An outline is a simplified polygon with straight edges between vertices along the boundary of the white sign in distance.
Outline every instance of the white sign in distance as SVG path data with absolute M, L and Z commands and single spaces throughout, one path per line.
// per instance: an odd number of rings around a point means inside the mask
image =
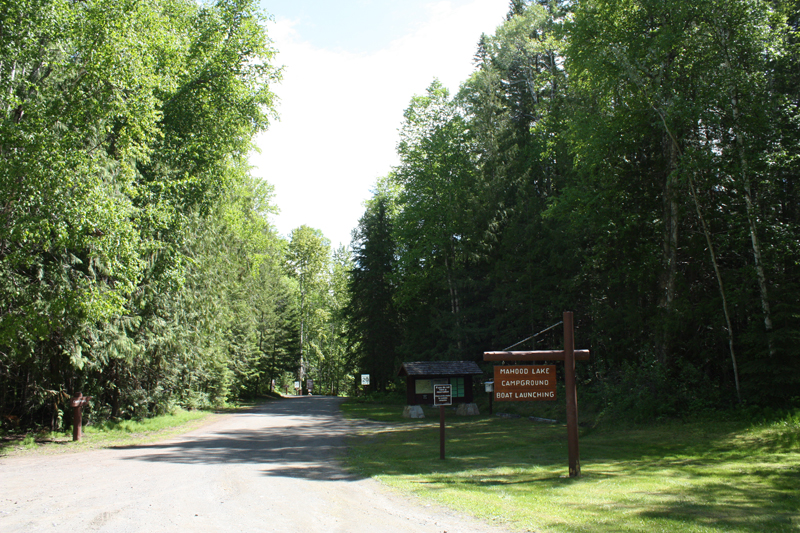
M 451 384 L 434 384 L 434 406 L 447 406 L 452 405 L 452 388 Z
M 362 374 L 361 377 L 361 384 L 364 385 L 370 385 L 370 375 L 368 374 Z
M 294 388 L 296 389 L 300 389 L 300 383 L 299 381 L 295 381 L 294 384 Z

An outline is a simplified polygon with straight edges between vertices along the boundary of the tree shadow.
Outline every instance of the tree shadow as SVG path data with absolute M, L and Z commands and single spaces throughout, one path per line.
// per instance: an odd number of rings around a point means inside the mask
M 235 415 L 245 427 L 241 429 L 214 431 L 207 434 L 193 435 L 163 443 L 148 445 L 120 446 L 115 448 L 138 452 L 124 459 L 136 461 L 207 465 L 218 464 L 247 464 L 257 466 L 265 476 L 290 477 L 326 481 L 357 480 L 362 478 L 340 467 L 339 459 L 345 452 L 345 438 L 348 433 L 357 430 L 358 423 L 343 419 L 339 413 L 340 398 L 314 396 L 291 398 L 259 405 Z
M 763 477 L 758 485 L 742 480 L 744 474 L 732 473 L 717 481 L 672 491 L 660 490 L 662 502 L 639 512 L 639 516 L 679 523 L 690 523 L 727 530 L 748 531 L 759 533 L 767 531 L 797 531 L 800 521 L 800 469 L 782 476 L 782 480 L 775 483 Z
M 794 435 L 776 435 L 766 441 L 737 438 L 737 431 L 723 431 L 692 436 L 648 430 L 591 435 L 581 441 L 582 477 L 566 478 L 567 460 L 566 430 L 562 427 L 527 427 L 523 421 L 502 422 L 477 419 L 467 423 L 448 423 L 446 461 L 438 460 L 438 429 L 434 424 L 394 427 L 356 437 L 354 465 L 366 475 L 411 476 L 428 490 L 443 491 L 463 487 L 470 494 L 491 491 L 554 493 L 571 486 L 596 494 L 598 503 L 570 503 L 588 516 L 603 518 L 588 529 L 602 532 L 635 531 L 636 516 L 651 524 L 674 524 L 676 529 L 685 530 L 688 523 L 715 529 L 753 532 L 800 530 L 800 467 Z M 630 478 L 632 490 L 649 490 L 639 498 L 636 493 L 622 491 L 610 500 L 602 496 L 602 482 L 610 481 L 614 486 L 627 483 Z M 660 483 L 666 477 L 674 477 L 674 483 Z

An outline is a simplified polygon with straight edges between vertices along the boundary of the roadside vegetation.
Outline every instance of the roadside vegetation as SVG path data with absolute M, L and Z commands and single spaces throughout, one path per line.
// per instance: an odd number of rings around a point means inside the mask
M 193 429 L 215 414 L 211 411 L 190 411 L 178 409 L 172 413 L 140 420 L 104 421 L 95 425 L 86 425 L 83 429 L 83 439 L 79 442 L 72 442 L 72 431 L 50 431 L 44 430 L 37 432 L 18 433 L 10 432 L 3 435 L 0 441 L 0 456 L 11 455 L 20 455 L 32 453 L 56 453 L 122 445 L 140 444 L 167 437 Z
M 380 481 L 393 488 L 512 529 L 542 532 L 632 532 L 636 531 L 693 532 L 788 532 L 800 529 L 800 410 L 780 413 L 738 411 L 694 416 L 687 420 L 670 419 L 643 424 L 618 423 L 610 419 L 596 425 L 592 419 L 582 425 L 580 445 L 582 477 L 568 478 L 566 429 L 562 419 L 558 424 L 537 423 L 524 416 L 508 419 L 496 416 L 458 417 L 448 410 L 446 426 L 446 460 L 439 460 L 438 410 L 425 409 L 426 420 L 403 419 L 396 403 L 351 402 L 343 406 L 344 416 L 383 422 L 353 438 L 346 462 L 354 472 Z
M 318 230 L 300 226 L 289 238 L 279 235 L 269 218 L 276 212 L 272 187 L 253 172 L 248 161 L 255 139 L 277 116 L 272 88 L 281 78 L 281 67 L 273 62 L 276 51 L 265 28 L 269 17 L 254 0 L 196 2 L 192 0 L 114 1 L 25 0 L 0 3 L 0 298 L 0 431 L 69 431 L 69 400 L 77 391 L 94 398 L 93 411 L 96 421 L 158 417 L 180 407 L 188 410 L 217 408 L 237 399 L 251 399 L 275 388 L 283 391 L 307 372 L 319 391 L 339 392 L 347 372 L 338 309 L 343 306 L 347 261 Z
M 126 420 L 122 419 L 112 420 L 98 418 L 90 413 L 84 419 L 87 423 L 83 428 L 83 434 L 81 442 L 73 442 L 71 429 L 60 431 L 50 431 L 45 429 L 24 431 L 14 430 L 0 431 L 0 457 L 42 453 L 47 454 L 80 451 L 126 445 L 136 445 L 161 440 L 187 432 L 211 422 L 219 415 L 242 410 L 253 406 L 256 402 L 237 402 L 228 404 L 215 410 L 186 410 L 178 407 L 166 414 L 148 418 Z M 268 394 L 257 401 L 263 401 L 280 397 L 276 394 Z
M 274 88 L 284 72 L 266 29 L 269 18 L 256 0 L 85 0 L 19 0 L 0 3 L 0 427 L 6 431 L 69 431 L 69 401 L 77 392 L 93 397 L 95 421 L 157 417 L 177 409 L 207 409 L 312 382 L 314 393 L 351 394 L 366 373 L 374 390 L 390 390 L 402 362 L 426 360 L 474 361 L 480 363 L 487 350 L 559 348 L 563 334 L 557 322 L 566 309 L 575 312 L 576 347 L 590 349 L 591 359 L 576 369 L 582 397 L 591 398 L 597 420 L 642 424 L 714 409 L 748 406 L 788 410 L 800 407 L 800 147 L 800 8 L 797 1 L 510 0 L 506 18 L 491 35 L 475 35 L 474 71 L 453 94 L 437 79 L 410 100 L 399 127 L 396 166 L 377 180 L 349 247 L 334 249 L 320 230 L 303 225 L 281 236 L 270 219 L 277 210 L 272 186 L 255 174 L 248 160 L 258 137 L 278 117 Z

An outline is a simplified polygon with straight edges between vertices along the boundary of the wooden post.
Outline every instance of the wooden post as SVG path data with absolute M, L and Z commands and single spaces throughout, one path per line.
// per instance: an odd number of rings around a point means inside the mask
M 440 404 L 440 459 L 443 460 L 445 459 L 445 406 Z
M 82 437 L 82 407 L 83 403 L 81 400 L 82 396 L 82 392 L 77 392 L 74 397 L 71 403 L 73 407 L 73 441 L 80 441 Z
M 570 477 L 580 477 L 579 441 L 578 434 L 577 400 L 575 368 L 573 312 L 567 311 L 563 313 L 564 335 L 565 376 L 568 441 L 568 461 Z

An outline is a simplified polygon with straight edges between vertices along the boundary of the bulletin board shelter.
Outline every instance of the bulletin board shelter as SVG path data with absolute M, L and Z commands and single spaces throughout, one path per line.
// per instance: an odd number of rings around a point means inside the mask
M 421 361 L 419 362 L 407 362 L 403 364 L 398 372 L 398 376 L 406 377 L 407 397 L 408 405 L 428 405 L 433 404 L 433 398 L 434 384 L 450 384 L 452 388 L 452 403 L 474 403 L 473 382 L 473 377 L 484 373 L 474 361 Z

